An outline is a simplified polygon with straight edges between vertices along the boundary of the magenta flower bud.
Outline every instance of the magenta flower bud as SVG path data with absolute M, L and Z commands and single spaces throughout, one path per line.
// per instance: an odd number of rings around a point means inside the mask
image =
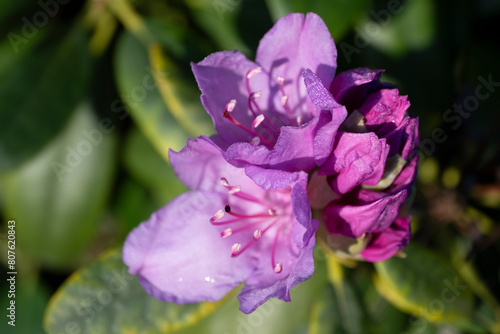
M 346 107 L 348 115 L 337 133 L 333 150 L 326 163 L 320 167 L 319 174 L 326 176 L 331 188 L 341 197 L 330 202 L 322 212 L 322 218 L 328 233 L 354 240 L 362 240 L 363 250 L 356 249 L 356 253 L 350 254 L 352 258 L 375 262 L 389 258 L 407 245 L 410 237 L 410 217 L 404 217 L 403 205 L 412 192 L 412 186 L 415 180 L 417 163 L 416 149 L 418 144 L 418 119 L 406 115 L 410 104 L 406 96 L 401 96 L 397 89 L 379 81 L 381 71 L 359 68 L 342 73 L 335 77 L 330 87 L 330 91 L 335 100 Z M 344 249 L 341 256 L 345 256 Z

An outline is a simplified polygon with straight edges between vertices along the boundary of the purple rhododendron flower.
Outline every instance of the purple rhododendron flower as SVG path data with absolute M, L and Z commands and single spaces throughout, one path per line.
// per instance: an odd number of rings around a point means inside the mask
M 272 296 L 289 302 L 289 292 L 292 287 L 310 277 L 314 270 L 313 252 L 318 221 L 311 218 L 311 211 L 307 196 L 307 173 L 316 167 L 316 159 L 327 159 L 334 144 L 335 133 L 347 114 L 346 109 L 331 100 L 319 110 L 311 101 L 302 78 L 303 69 L 310 68 L 315 70 L 314 80 L 321 80 L 321 86 L 330 84 L 335 72 L 336 62 L 335 44 L 322 20 L 316 14 L 292 14 L 279 20 L 260 42 L 255 64 L 236 51 L 215 53 L 192 67 L 202 93 L 202 103 L 212 118 L 218 134 L 210 138 L 202 137 L 188 142 L 187 146 L 178 153 L 170 152 L 170 160 L 177 175 L 193 191 L 177 198 L 131 232 L 125 243 L 123 257 L 130 273 L 138 275 L 141 283 L 151 295 L 161 300 L 182 303 L 218 300 L 241 283 L 246 282 L 239 296 L 242 312 L 249 313 Z
M 191 190 L 159 210 L 130 233 L 124 245 L 123 258 L 131 274 L 136 274 L 148 293 L 163 301 L 182 303 L 218 300 L 241 283 L 245 284 L 239 296 L 241 310 L 249 314 L 272 296 L 289 302 L 291 288 L 310 277 L 314 270 L 313 251 L 318 223 L 317 217 L 323 222 L 327 233 L 351 240 L 364 242 L 362 249 L 353 258 L 376 261 L 388 258 L 405 246 L 409 239 L 409 219 L 401 216 L 401 207 L 410 194 L 416 168 L 415 147 L 418 140 L 416 119 L 405 116 L 409 103 L 394 88 L 379 82 L 380 71 L 361 69 L 345 72 L 335 77 L 337 50 L 327 28 L 318 15 L 289 14 L 279 20 L 260 42 L 254 63 L 237 51 L 218 52 L 191 66 L 202 94 L 201 102 L 212 118 L 217 134 L 209 138 L 202 136 L 189 142 L 180 152 L 170 151 L 170 161 L 177 175 Z

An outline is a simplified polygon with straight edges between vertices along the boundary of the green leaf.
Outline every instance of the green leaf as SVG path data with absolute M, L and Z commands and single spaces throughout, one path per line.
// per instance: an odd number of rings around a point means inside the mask
M 360 270 L 355 273 L 356 286 L 360 291 L 360 295 L 362 299 L 362 303 L 370 320 L 370 328 L 378 329 L 372 333 L 400 333 L 406 328 L 410 321 L 411 317 L 407 314 L 400 311 L 378 293 L 374 285 L 369 272 Z
M 118 233 L 123 241 L 127 234 L 141 222 L 147 220 L 153 212 L 160 208 L 155 204 L 146 188 L 129 178 L 128 178 L 121 182 L 120 186 L 117 191 L 117 198 L 113 206 L 113 210 L 114 214 L 118 219 L 122 228 Z
M 473 300 L 470 288 L 460 279 L 458 274 L 445 259 L 415 243 L 404 249 L 408 256 L 404 259 L 398 258 L 392 258 L 386 261 L 374 264 L 377 271 L 374 283 L 379 293 L 394 305 L 403 311 L 425 319 L 432 322 L 446 322 L 461 325 L 463 321 L 471 316 L 473 309 Z
M 52 298 L 46 311 L 44 322 L 44 327 L 48 334 L 56 334 L 74 331 L 83 334 L 136 333 L 175 333 L 181 329 L 194 324 L 210 314 L 226 301 L 224 299 L 217 303 L 207 303 L 178 305 L 170 303 L 163 303 L 147 294 L 135 276 L 128 275 L 126 266 L 122 263 L 121 250 L 117 249 L 105 254 L 95 262 L 73 274 L 60 288 Z
M 340 313 L 336 304 L 336 296 L 331 287 L 327 287 L 324 292 L 313 304 L 311 310 L 309 322 L 308 334 L 330 334 L 339 332 L 339 324 L 340 320 L 339 317 Z
M 351 285 L 347 279 L 346 279 L 343 266 L 338 262 L 334 256 L 328 254 L 327 258 L 328 278 L 333 286 L 335 293 L 335 299 L 338 306 L 339 314 L 341 319 L 340 324 L 346 333 L 362 333 L 362 326 L 363 311 Z
M 23 13 L 30 12 L 36 3 L 32 1 L 26 0 L 4 0 L 0 2 L 0 20 L 3 24 L 10 19 L 17 24 L 21 23 L 26 24 L 20 19 L 23 17 Z M 19 18 L 19 20 L 12 20 L 13 16 L 15 18 Z M 28 15 L 28 22 L 30 18 Z
M 236 49 L 247 55 L 250 51 L 241 39 L 236 28 L 237 15 L 241 9 L 243 0 L 230 1 L 224 0 L 189 0 L 187 3 L 195 20 L 198 24 L 212 39 L 216 41 L 221 48 L 227 50 Z
M 168 148 L 179 150 L 186 144 L 188 138 L 203 133 L 207 135 L 213 130 L 208 117 L 202 107 L 199 98 L 199 93 L 194 86 L 187 86 L 174 74 L 158 72 L 164 70 L 159 64 L 150 64 L 149 57 L 149 51 L 132 34 L 125 32 L 119 39 L 115 56 L 115 74 L 122 101 L 126 104 L 127 108 L 116 104 L 112 105 L 112 111 L 126 118 L 128 109 L 140 129 L 163 158 L 168 162 Z M 174 113 L 189 115 L 189 125 L 187 130 L 180 125 L 172 115 Z M 167 106 L 157 87 L 163 87 L 167 81 L 168 97 L 174 97 Z M 154 51 L 157 62 L 164 60 L 158 51 Z M 158 45 L 154 44 L 149 49 L 158 50 Z M 161 81 L 158 86 L 157 77 Z M 159 71 L 155 72 L 159 67 Z
M 74 268 L 78 261 L 77 257 L 90 242 L 95 234 L 101 214 L 113 181 L 114 157 L 116 139 L 113 133 L 105 133 L 101 125 L 105 119 L 99 123 L 87 104 L 83 104 L 75 112 L 64 131 L 38 154 L 18 169 L 3 176 L 6 216 L 17 221 L 16 246 L 29 257 L 45 265 L 55 267 L 68 266 Z M 113 128 L 105 127 L 106 132 Z
M 316 0 L 303 1 L 299 0 L 294 0 L 290 1 L 286 0 L 268 0 L 267 3 L 273 18 L 275 20 L 292 12 L 304 12 L 302 13 L 312 12 L 316 13 L 322 17 L 329 29 L 331 34 L 335 40 L 339 39 L 345 35 L 347 31 L 359 22 L 360 17 L 364 16 L 368 9 L 369 3 L 367 0 L 358 1 L 342 0 L 332 0 L 328 1 Z
M 141 132 L 137 130 L 133 130 L 129 135 L 125 144 L 124 155 L 124 164 L 130 174 L 138 181 L 151 191 L 157 205 L 163 205 L 182 193 L 188 190 L 186 186 L 177 178 L 171 166 L 156 152 L 154 148 Z
M 360 26 L 365 29 L 364 33 L 370 37 L 368 37 L 375 47 L 391 55 L 400 56 L 407 52 L 414 50 L 420 50 L 424 49 L 430 45 L 435 34 L 436 26 L 435 11 L 433 2 L 429 0 L 420 0 L 422 1 L 407 2 L 402 5 L 395 14 L 391 14 L 388 9 L 385 9 L 384 15 L 389 15 L 388 19 L 375 20 L 370 24 L 366 22 Z M 369 26 L 378 26 L 380 33 L 370 32 L 366 32 L 370 29 Z
M 1 72 L 2 78 L 0 82 L 0 99 L 2 106 L 0 113 L 0 123 L 2 127 L 0 134 L 0 170 L 10 169 L 25 161 L 36 153 L 45 145 L 63 128 L 71 113 L 84 96 L 89 78 L 90 68 L 90 59 L 87 49 L 87 38 L 81 27 L 75 26 L 67 35 L 57 48 L 46 47 L 36 52 L 27 52 L 20 54 L 10 66 Z

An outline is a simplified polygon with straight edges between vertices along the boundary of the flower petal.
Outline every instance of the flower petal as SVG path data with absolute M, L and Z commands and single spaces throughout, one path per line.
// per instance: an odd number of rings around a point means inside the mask
M 354 110 L 359 107 L 367 95 L 382 85 L 379 81 L 380 75 L 385 70 L 373 70 L 366 68 L 356 68 L 338 74 L 334 79 L 330 87 L 330 91 L 338 103 L 346 106 L 348 110 Z
M 361 190 L 355 195 L 359 198 L 358 202 L 350 202 L 348 204 L 341 200 L 331 202 L 325 209 L 323 213 L 323 217 L 326 226 L 330 233 L 340 233 L 350 237 L 360 237 L 366 233 L 375 233 L 383 230 L 391 225 L 398 215 L 399 209 L 407 197 L 407 189 L 403 189 L 394 194 L 386 194 L 365 190 Z
M 245 313 L 250 313 L 270 298 L 278 298 L 284 301 L 290 301 L 290 290 L 296 285 L 306 280 L 311 277 L 314 271 L 314 265 L 313 252 L 316 240 L 313 237 L 304 248 L 299 249 L 290 238 L 280 238 L 280 243 L 276 251 L 276 260 L 283 264 L 283 271 L 278 274 L 268 269 L 270 265 L 268 257 L 260 257 L 260 262 L 258 268 L 247 281 L 245 286 L 238 297 L 240 301 L 240 310 Z M 260 251 L 271 253 L 273 245 L 269 243 L 266 248 Z M 318 223 L 315 219 L 313 222 L 313 234 L 317 229 Z
M 178 152 L 170 150 L 169 155 L 170 161 L 177 176 L 189 189 L 204 190 L 211 190 L 220 189 L 220 185 L 219 180 L 223 177 L 227 179 L 230 183 L 236 183 L 252 189 L 257 187 L 246 177 L 243 169 L 232 166 L 224 159 L 222 150 L 213 143 L 211 139 L 202 136 L 195 139 L 189 139 L 186 146 L 182 150 Z
M 400 250 L 407 246 L 411 237 L 411 229 L 410 225 L 411 217 L 404 218 L 399 218 L 388 228 L 374 235 L 368 245 L 361 253 L 362 257 L 367 261 L 372 262 L 376 262 L 383 261 L 390 258 Z
M 316 131 L 313 144 L 314 158 L 316 164 L 321 165 L 326 161 L 332 150 L 334 142 L 334 139 L 338 129 L 347 116 L 347 110 L 335 101 L 328 90 L 324 86 L 318 77 L 310 70 L 307 69 L 303 71 L 304 81 L 309 97 L 320 113 L 318 123 L 318 131 Z
M 125 242 L 123 253 L 124 262 L 129 268 L 129 274 L 138 275 L 141 283 L 149 294 L 160 300 L 181 304 L 205 301 L 217 301 L 235 287 L 247 279 L 257 266 L 256 250 L 251 248 L 236 258 L 231 258 L 231 247 L 234 241 L 220 238 L 220 231 L 223 227 L 215 227 L 208 221 L 213 214 L 227 203 L 227 197 L 224 193 L 196 191 L 181 195 L 152 215 L 148 221 L 142 223 L 130 233 Z
M 299 127 L 292 127 L 290 126 L 282 127 L 278 140 L 274 147 L 270 150 L 263 145 L 255 146 L 248 143 L 236 143 L 229 147 L 226 153 L 226 159 L 235 166 L 242 167 L 249 165 L 254 165 L 269 169 L 276 169 L 293 172 L 301 170 L 310 171 L 316 167 L 313 148 L 315 134 L 318 130 L 318 119 L 315 118 L 308 123 Z
M 334 42 L 326 26 L 321 18 L 313 13 L 304 14 L 298 13 L 292 13 L 278 20 L 274 26 L 266 34 L 261 40 L 257 51 L 256 62 L 268 71 L 273 81 L 280 76 L 286 80 L 284 89 L 288 97 L 289 104 L 295 116 L 302 116 L 306 121 L 312 117 L 307 117 L 311 112 L 305 102 L 307 98 L 307 92 L 302 82 L 301 73 L 303 69 L 309 68 L 316 73 L 326 87 L 329 87 L 335 73 L 337 53 Z
M 417 172 L 417 168 L 418 156 L 414 156 L 410 162 L 405 166 L 395 179 L 392 186 L 393 188 L 398 189 L 404 188 L 409 186 L 414 183 L 416 179 L 415 176 Z
M 407 159 L 413 154 L 416 149 L 418 145 L 418 118 L 405 117 L 399 127 L 390 132 L 383 137 L 387 138 L 387 142 L 391 147 L 389 154 L 389 156 L 399 153 L 403 159 Z
M 326 90 L 317 76 L 307 69 L 303 73 L 308 92 L 319 114 L 307 123 L 301 126 L 285 126 L 281 128 L 277 142 L 271 150 L 262 145 L 256 146 L 246 143 L 235 143 L 226 151 L 226 159 L 235 166 L 242 167 L 250 164 L 269 169 L 277 169 L 285 171 L 304 171 L 309 172 L 330 155 L 337 129 L 347 116 L 347 112 L 344 107 L 335 102 L 330 93 Z
M 314 233 L 311 220 L 311 209 L 308 198 L 307 191 L 307 183 L 308 175 L 304 172 L 288 172 L 279 170 L 262 168 L 257 166 L 249 165 L 245 169 L 247 175 L 258 185 L 265 189 L 283 189 L 289 187 L 292 189 L 291 198 L 293 211 L 295 218 L 305 230 L 294 229 L 294 240 L 299 247 L 303 247 L 308 241 Z
M 192 63 L 191 66 L 199 87 L 202 93 L 201 100 L 205 109 L 211 116 L 215 127 L 221 139 L 229 145 L 236 142 L 243 141 L 249 142 L 254 136 L 248 132 L 237 126 L 227 119 L 223 117 L 226 106 L 231 100 L 235 100 L 236 104 L 231 114 L 244 127 L 251 129 L 254 118 L 250 112 L 248 104 L 249 98 L 249 94 L 246 87 L 246 74 L 251 69 L 259 66 L 248 59 L 238 51 L 226 51 L 212 54 L 197 64 Z M 252 78 L 257 87 L 267 88 L 269 84 L 269 79 L 265 73 L 261 73 Z M 268 90 L 263 89 L 261 100 L 267 100 Z M 278 119 L 272 121 L 279 124 Z
M 410 105 L 407 96 L 400 96 L 398 89 L 382 89 L 368 96 L 363 105 L 359 108 L 359 112 L 364 116 L 366 128 L 370 131 L 376 132 L 378 136 L 383 136 L 397 128 L 402 122 L 406 112 Z
M 375 185 L 379 182 L 383 174 L 386 160 L 389 149 L 385 139 L 379 139 L 373 132 L 367 133 L 358 133 L 338 132 L 337 138 L 333 152 L 330 158 L 319 170 L 319 175 L 331 175 L 330 180 L 333 189 L 339 194 L 343 194 L 348 192 L 360 184 Z

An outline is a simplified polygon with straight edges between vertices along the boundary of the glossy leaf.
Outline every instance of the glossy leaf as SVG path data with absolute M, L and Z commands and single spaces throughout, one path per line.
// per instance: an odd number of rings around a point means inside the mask
M 432 322 L 446 322 L 459 324 L 472 314 L 473 302 L 471 291 L 457 273 L 446 260 L 417 244 L 413 243 L 404 250 L 407 255 L 405 259 L 395 257 L 383 262 L 376 263 L 375 267 L 377 271 L 374 282 L 379 293 L 401 310 Z
M 423 0 L 416 2 L 409 2 L 402 5 L 391 13 L 389 9 L 384 9 L 380 11 L 371 23 L 366 22 L 360 27 L 363 27 L 364 38 L 367 38 L 374 46 L 391 55 L 399 56 L 412 50 L 422 50 L 430 45 L 435 35 L 435 14 L 434 3 L 429 0 Z
M 135 130 L 130 133 L 125 144 L 124 155 L 124 164 L 130 174 L 150 191 L 158 206 L 162 206 L 175 197 L 188 190 L 180 180 L 178 180 L 172 168 L 155 150 L 151 144 L 140 131 Z
M 332 288 L 325 288 L 324 292 L 312 305 L 309 322 L 308 334 L 326 334 L 337 333 L 339 329 L 340 318 L 339 317 L 340 314 L 336 304 L 336 297 Z
M 15 218 L 17 222 L 16 247 L 34 260 L 50 267 L 68 266 L 72 268 L 78 265 L 78 257 L 83 249 L 89 245 L 95 235 L 100 217 L 113 181 L 114 157 L 116 139 L 109 124 L 103 131 L 102 123 L 104 119 L 99 123 L 87 104 L 83 104 L 74 112 L 65 130 L 38 154 L 19 169 L 4 176 L 4 191 L 6 216 Z
M 118 189 L 118 194 L 116 200 L 112 209 L 119 222 L 121 229 L 119 232 L 120 238 L 123 241 L 129 232 L 141 222 L 147 220 L 155 210 L 159 209 L 160 206 L 155 204 L 146 188 L 133 180 L 128 178 L 123 181 Z
M 176 333 L 183 328 L 194 324 L 206 317 L 223 304 L 225 300 L 215 303 L 206 303 L 179 305 L 161 302 L 147 294 L 135 276 L 128 275 L 126 266 L 122 263 L 121 249 L 115 249 L 104 254 L 97 261 L 73 274 L 60 288 L 52 298 L 46 311 L 44 322 L 44 328 L 48 334 L 58 334 L 70 330 L 81 334 L 144 333 Z
M 304 1 L 296 0 L 289 1 L 281 0 L 268 0 L 267 3 L 272 15 L 275 20 L 292 12 L 304 12 L 302 13 L 312 12 L 316 13 L 322 17 L 329 29 L 332 36 L 335 40 L 339 39 L 345 35 L 349 29 L 357 24 L 368 9 L 369 2 L 365 0 L 360 1 L 340 0 L 327 1 L 317 0 Z
M 0 99 L 2 106 L 0 113 L 0 123 L 2 127 L 0 134 L 0 170 L 10 169 L 25 161 L 36 153 L 54 137 L 63 127 L 74 109 L 84 96 L 89 77 L 90 67 L 90 59 L 87 49 L 87 38 L 83 30 L 78 26 L 67 33 L 64 39 L 55 47 L 44 47 L 36 52 L 21 52 L 10 65 L 1 72 L 2 78 L 0 82 Z M 29 44 L 25 47 L 33 47 Z
M 335 301 L 338 305 L 339 315 L 341 320 L 340 325 L 344 330 L 347 333 L 353 334 L 362 333 L 362 311 L 361 306 L 354 292 L 353 288 L 347 279 L 346 279 L 343 267 L 334 256 L 328 255 L 327 260 L 328 278 L 334 289 L 335 293 Z
M 233 0 L 229 1 L 225 0 L 194 0 L 188 2 L 192 15 L 200 27 L 216 41 L 221 48 L 226 50 L 237 49 L 247 55 L 249 51 L 248 48 L 243 42 L 237 32 L 236 25 L 237 16 L 243 4 L 243 0 Z
M 131 114 L 139 128 L 150 141 L 161 156 L 168 162 L 168 148 L 179 150 L 186 144 L 188 137 L 193 137 L 202 133 L 211 134 L 204 130 L 213 128 L 209 123 L 208 118 L 199 101 L 199 94 L 194 87 L 190 87 L 191 93 L 190 97 L 186 97 L 187 92 L 182 92 L 183 98 L 175 95 L 177 91 L 181 90 L 182 84 L 179 80 L 175 81 L 173 77 L 169 77 L 169 72 L 160 72 L 166 70 L 159 64 L 150 64 L 149 57 L 149 51 L 132 35 L 128 33 L 123 33 L 119 40 L 115 57 L 115 72 L 121 99 L 118 103 L 112 105 L 112 110 L 123 117 L 127 117 L 127 109 Z M 200 117 L 206 117 L 204 122 L 197 122 L 197 118 L 191 118 L 190 126 L 187 130 L 180 125 L 172 115 L 172 110 L 168 109 L 173 105 L 177 109 L 173 111 L 179 113 L 183 112 L 196 114 Z M 155 76 L 162 79 L 161 87 L 167 81 L 170 96 L 174 96 L 176 100 L 172 104 L 167 105 L 160 94 Z M 155 61 L 162 59 L 157 50 L 155 54 Z M 159 47 L 157 44 L 150 47 L 155 50 Z M 172 85 L 177 88 L 172 90 Z

